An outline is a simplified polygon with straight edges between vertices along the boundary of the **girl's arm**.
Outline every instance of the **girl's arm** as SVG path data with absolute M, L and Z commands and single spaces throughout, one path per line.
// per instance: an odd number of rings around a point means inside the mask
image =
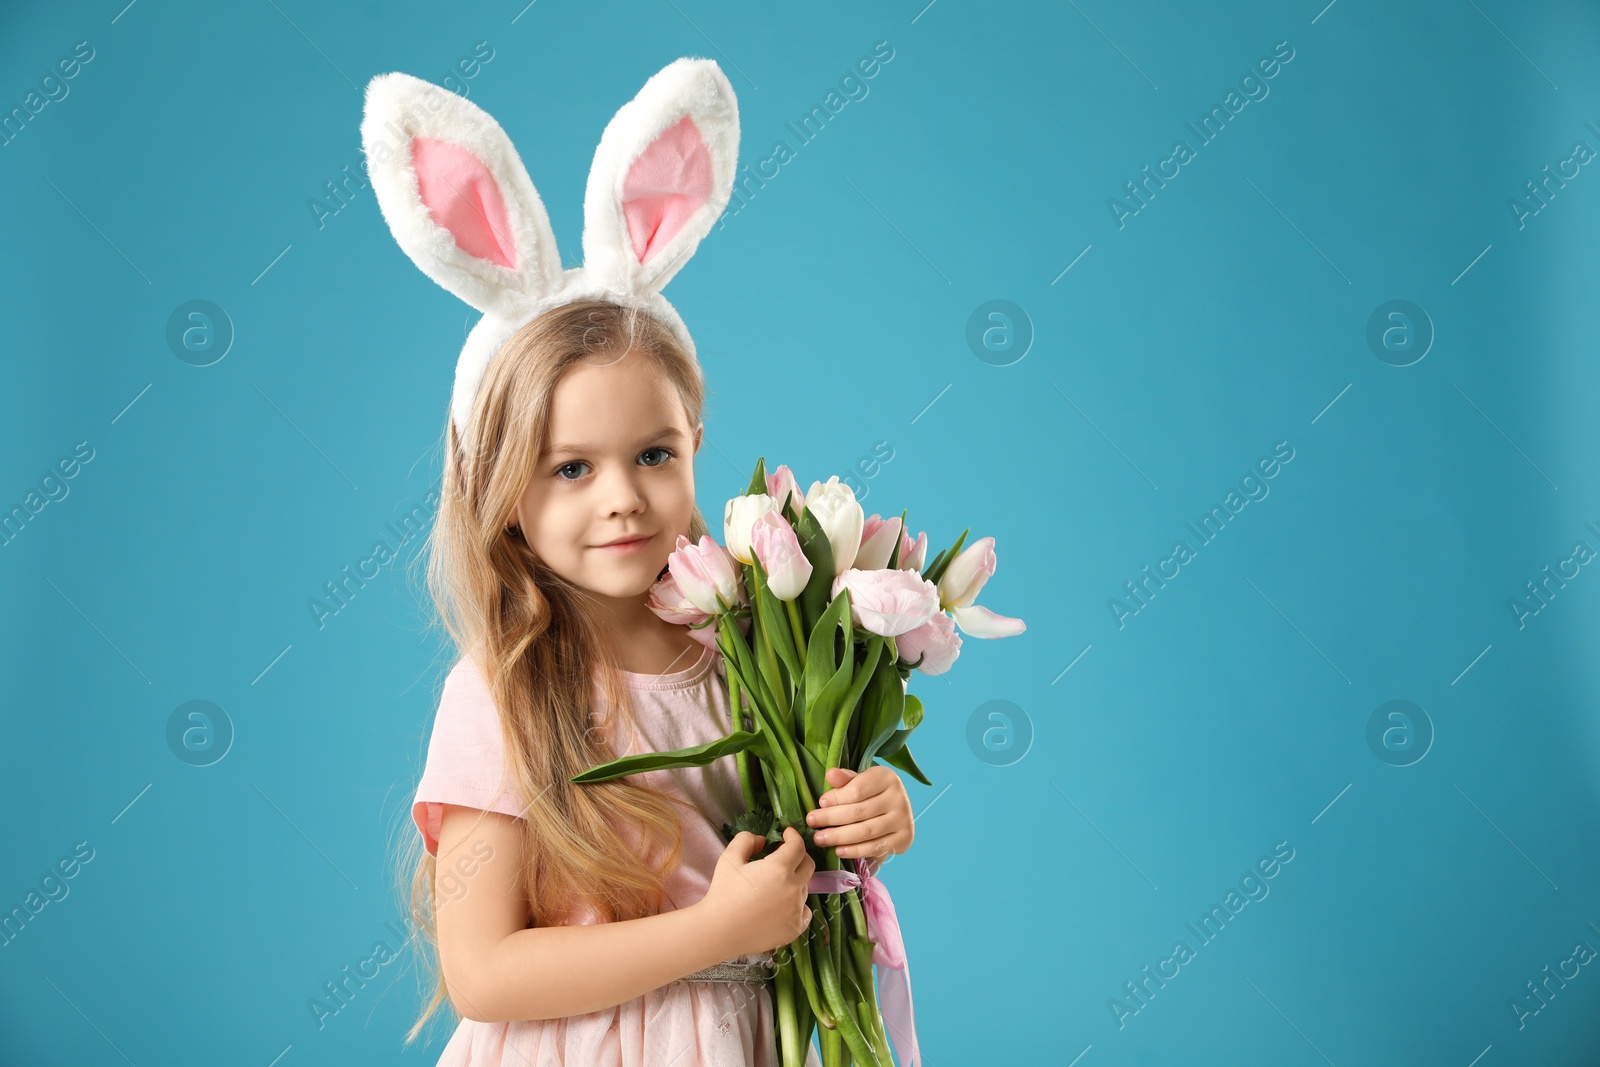
M 727 950 L 722 925 L 711 922 L 698 905 L 637 919 L 588 925 L 526 928 L 529 913 L 516 881 L 522 862 L 522 835 L 517 819 L 502 814 L 446 804 L 439 833 L 435 915 L 441 971 L 452 1003 L 460 1016 L 482 1022 L 549 1019 L 584 1014 L 620 1004 L 736 954 Z

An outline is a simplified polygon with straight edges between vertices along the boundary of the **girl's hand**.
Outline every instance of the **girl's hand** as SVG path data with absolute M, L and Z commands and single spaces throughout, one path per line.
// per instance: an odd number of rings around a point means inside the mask
M 717 927 L 730 940 L 730 956 L 760 953 L 790 944 L 805 931 L 813 915 L 807 904 L 807 887 L 816 865 L 806 849 L 803 836 L 792 827 L 784 828 L 783 841 L 769 856 L 753 861 L 748 858 L 766 846 L 766 839 L 745 830 L 735 836 L 719 859 L 709 887 L 700 903 L 715 919 Z
M 884 765 L 875 765 L 862 773 L 843 768 L 831 768 L 826 773 L 826 780 L 832 788 L 819 798 L 819 807 L 807 814 L 808 825 L 819 829 L 812 838 L 818 846 L 834 846 L 840 858 L 875 857 L 906 852 L 914 838 L 914 820 L 910 801 L 902 781 L 893 769 Z

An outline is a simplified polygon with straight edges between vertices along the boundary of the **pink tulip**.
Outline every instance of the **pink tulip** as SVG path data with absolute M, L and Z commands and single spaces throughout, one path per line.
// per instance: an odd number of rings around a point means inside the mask
M 903 570 L 863 570 L 851 568 L 838 575 L 832 584 L 829 600 L 837 597 L 842 588 L 850 590 L 852 625 L 881 636 L 898 636 L 925 624 L 939 609 L 938 590 L 934 584 L 915 572 Z
M 863 520 L 862 539 L 853 565 L 856 569 L 867 570 L 881 569 L 887 567 L 890 555 L 901 535 L 901 521 L 898 516 L 885 519 L 875 514 Z
M 779 601 L 793 601 L 805 587 L 811 578 L 813 567 L 801 548 L 796 534 L 787 520 L 776 511 L 767 511 L 756 520 L 751 530 L 751 542 L 754 553 L 766 574 L 768 586 Z
M 919 657 L 923 657 L 916 669 L 928 675 L 937 675 L 946 672 L 958 656 L 962 642 L 949 615 L 938 611 L 923 625 L 896 638 L 898 658 L 908 664 L 917 662 Z
M 699 544 L 691 543 L 686 536 L 678 535 L 675 551 L 668 556 L 668 565 L 682 595 L 701 611 L 711 615 L 721 614 L 739 603 L 749 603 L 734 558 L 708 535 L 702 535 Z
M 717 651 L 717 628 L 714 622 L 697 628 L 696 625 L 714 618 L 693 604 L 682 592 L 673 576 L 669 575 L 652 585 L 646 604 L 654 614 L 666 621 L 688 627 L 690 638 Z
M 799 489 L 794 475 L 788 465 L 782 465 L 766 476 L 769 495 L 775 502 L 780 512 L 787 500 L 792 506 L 797 517 L 805 505 L 805 496 Z
M 666 577 L 660 580 L 651 587 L 646 604 L 652 612 L 665 621 L 682 625 L 692 625 L 711 617 L 686 597 L 680 588 L 675 577 L 671 573 Z
M 995 638 L 1012 636 L 1022 633 L 1027 628 L 1021 619 L 1001 616 L 974 603 L 978 594 L 988 579 L 995 572 L 997 563 L 993 537 L 983 537 L 964 550 L 950 564 L 938 584 L 940 607 L 949 611 L 962 631 L 970 636 L 981 638 Z
M 928 542 L 926 532 L 919 532 L 915 541 L 911 540 L 908 532 L 902 530 L 901 537 L 901 544 L 897 566 L 902 569 L 914 570 L 920 572 L 924 566 Z
M 697 642 L 714 651 L 720 651 L 720 647 L 717 642 L 718 638 L 718 628 L 716 623 L 710 623 L 702 627 L 689 629 L 689 636 Z M 741 629 L 748 631 L 748 619 L 740 619 Z

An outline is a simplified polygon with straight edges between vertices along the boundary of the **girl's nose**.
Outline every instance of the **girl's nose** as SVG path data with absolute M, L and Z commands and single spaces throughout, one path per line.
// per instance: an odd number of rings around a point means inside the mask
M 628 514 L 642 510 L 646 502 L 644 495 L 636 474 L 614 469 L 601 478 L 601 491 L 605 509 L 609 514 Z

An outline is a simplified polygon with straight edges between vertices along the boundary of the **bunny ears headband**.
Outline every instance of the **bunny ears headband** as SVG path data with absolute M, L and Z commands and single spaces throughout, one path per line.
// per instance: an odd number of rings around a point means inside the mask
M 684 323 L 660 291 L 690 257 L 729 201 L 736 168 L 739 133 L 736 99 L 725 75 L 712 60 L 684 57 L 659 70 L 607 124 L 594 155 L 585 192 L 582 266 L 564 270 L 544 206 L 508 136 L 490 115 L 458 94 L 404 73 L 378 74 L 367 86 L 361 133 L 370 177 L 382 214 L 399 245 L 427 276 L 483 313 L 457 359 L 450 413 L 459 439 L 466 444 L 474 396 L 490 360 L 511 335 L 542 312 L 580 300 L 601 299 L 652 313 L 666 324 L 692 357 L 696 351 Z

